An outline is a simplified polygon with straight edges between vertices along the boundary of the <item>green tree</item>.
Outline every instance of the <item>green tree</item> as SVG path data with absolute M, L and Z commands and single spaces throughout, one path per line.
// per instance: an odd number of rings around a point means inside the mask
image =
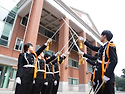
M 120 76 L 124 78 L 125 78 L 125 69 L 122 69 L 123 75 Z

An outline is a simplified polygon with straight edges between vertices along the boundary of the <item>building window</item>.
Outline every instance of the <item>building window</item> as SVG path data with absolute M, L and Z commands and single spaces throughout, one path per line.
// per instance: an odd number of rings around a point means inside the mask
M 74 60 L 70 58 L 68 58 L 68 65 L 72 67 L 78 68 L 78 61 Z
M 52 56 L 53 54 L 54 56 L 54 52 L 49 50 L 49 51 L 43 50 L 45 51 L 43 51 L 45 55 L 46 53 Z M 35 51 L 37 51 L 41 46 L 40 45 L 36 45 Z
M 15 18 L 17 10 L 18 9 L 16 5 L 12 10 L 9 11 L 2 7 L 0 7 L 0 14 L 1 12 L 0 19 L 0 45 L 7 46 L 8 46 L 12 32 L 12 30 Z
M 88 65 L 88 72 L 91 72 L 92 74 L 92 66 L 88 64 L 87 67 Z
M 22 48 L 23 40 L 19 38 L 17 38 L 16 41 L 14 49 L 20 51 Z
M 68 84 L 71 85 L 78 85 L 79 81 L 78 79 L 70 78 L 68 78 Z
M 91 50 L 88 46 L 87 49 L 87 54 L 91 55 Z
M 27 25 L 28 18 L 27 17 L 23 17 L 21 20 L 21 23 L 20 24 L 24 26 L 28 26 Z
M 52 56 L 53 54 L 54 56 L 54 52 L 49 50 L 49 51 L 44 50 L 44 54 L 46 54 L 46 53 Z
M 53 35 L 55 33 L 45 28 L 40 25 L 39 28 L 39 33 L 49 38 L 51 38 Z M 57 35 L 55 35 L 53 38 L 53 40 L 56 40 L 55 36 Z

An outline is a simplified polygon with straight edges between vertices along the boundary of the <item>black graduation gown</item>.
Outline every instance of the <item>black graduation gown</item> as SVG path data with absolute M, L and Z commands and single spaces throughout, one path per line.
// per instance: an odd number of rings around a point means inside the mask
M 18 67 L 16 77 L 20 77 L 21 79 L 21 85 L 17 84 L 15 91 L 15 94 L 31 94 L 32 91 L 33 81 L 34 67 L 24 67 L 24 65 L 28 65 L 29 62 L 30 65 L 34 65 L 35 59 L 35 55 L 31 53 L 20 53 L 18 59 Z M 37 56 L 41 54 L 40 53 L 46 48 L 46 45 L 43 45 L 43 46 L 39 48 L 36 52 Z
M 109 63 L 105 73 L 103 74 L 106 76 L 110 78 L 110 80 L 105 84 L 105 88 L 103 88 L 103 92 L 104 90 L 103 94 L 114 94 L 114 83 L 115 79 L 114 72 L 115 67 L 117 64 L 117 57 L 116 48 L 115 47 L 111 47 L 110 45 L 109 49 L 109 53 L 110 61 L 109 62 L 111 63 Z M 109 61 L 108 60 L 108 58 L 106 54 L 106 50 L 104 50 L 107 45 L 109 44 L 107 42 L 104 46 L 98 47 L 94 46 L 88 42 L 86 41 L 83 43 L 91 49 L 99 53 L 99 55 L 98 59 L 102 61 L 102 56 L 104 51 L 105 51 L 105 62 Z M 102 77 L 101 79 L 102 72 L 102 68 L 101 63 L 96 63 L 98 64 L 97 71 L 98 69 L 97 73 L 96 78 L 99 79 L 100 82 L 102 82 Z M 100 89 L 99 93 L 101 91 Z
M 35 80 L 35 84 L 33 88 L 33 94 L 40 94 L 41 91 L 43 87 L 44 79 L 44 71 L 45 69 L 44 68 L 45 62 L 47 63 L 51 61 L 56 58 L 55 55 L 53 56 L 49 59 L 45 61 L 46 60 L 42 59 L 39 59 L 38 57 L 38 67 L 37 76 Z M 40 70 L 40 71 L 39 72 L 39 70 Z M 42 71 L 41 72 L 41 70 L 42 70 Z
M 53 85 L 52 89 L 51 94 L 57 94 L 58 89 L 59 85 L 60 76 L 59 75 L 59 64 L 58 65 L 57 60 L 56 60 L 53 62 L 54 66 L 53 64 L 54 68 L 54 76 Z M 66 57 L 62 58 L 61 56 L 60 58 L 60 62 L 59 60 L 60 65 L 62 62 Z M 54 85 L 54 81 L 56 80 L 57 81 L 57 85 Z M 55 64 L 54 65 L 54 63 L 55 63 Z

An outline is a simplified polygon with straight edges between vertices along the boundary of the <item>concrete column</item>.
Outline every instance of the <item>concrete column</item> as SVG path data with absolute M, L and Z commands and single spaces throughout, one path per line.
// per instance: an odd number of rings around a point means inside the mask
M 65 69 L 66 65 L 68 65 L 68 63 L 66 59 L 65 60 L 63 64 L 61 64 L 61 75 L 59 87 L 59 91 L 61 92 L 68 91 L 68 69 Z M 58 47 L 58 51 L 60 51 L 68 41 L 69 39 L 69 29 L 68 25 L 64 24 L 62 28 L 60 29 L 59 34 L 59 40 Z M 63 51 L 61 52 L 65 52 L 68 48 L 68 44 L 67 44 Z M 64 18 L 64 21 L 65 19 L 68 24 L 69 24 L 69 19 L 68 18 Z M 62 19 L 60 22 L 60 27 L 64 22 Z
M 25 42 L 23 43 L 28 43 L 29 42 L 33 44 L 35 46 L 36 44 L 38 32 L 40 20 L 42 11 L 43 5 L 44 0 L 33 0 L 33 4 L 31 10 L 31 12 L 29 16 L 29 22 L 27 27 L 27 31 L 24 31 L 28 33 L 26 33 Z M 35 47 L 34 48 L 35 51 Z
M 88 90 L 88 83 L 87 70 L 87 63 L 84 59 L 84 64 L 79 65 L 79 92 L 87 92 Z M 86 38 L 86 34 L 83 30 L 83 32 L 81 32 L 80 31 L 79 36 L 82 36 L 85 40 Z M 87 53 L 87 48 L 83 43 L 83 49 L 80 50 L 83 51 L 85 53 Z
M 94 42 L 93 40 L 92 45 L 97 46 L 98 46 L 97 42 L 95 40 Z M 98 52 L 96 52 L 92 50 L 91 49 L 92 53 L 92 57 L 93 56 Z

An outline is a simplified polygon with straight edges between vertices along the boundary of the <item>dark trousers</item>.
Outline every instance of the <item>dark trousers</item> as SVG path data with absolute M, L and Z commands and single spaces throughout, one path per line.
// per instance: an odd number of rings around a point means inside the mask
M 43 87 L 44 79 L 37 79 L 36 77 L 35 81 L 35 85 L 34 83 L 33 88 L 32 94 L 40 94 L 41 91 Z
M 16 84 L 15 93 L 16 94 L 21 94 L 21 85 L 20 84 Z
M 54 81 L 53 80 L 53 85 L 52 89 L 51 94 L 57 94 L 58 89 L 59 85 L 59 80 L 57 80 L 57 85 L 54 85 Z
M 114 86 L 114 82 L 113 82 L 109 80 L 106 84 L 105 82 L 105 86 L 103 94 L 115 94 Z
M 33 81 L 34 68 L 23 68 L 23 72 L 21 84 L 21 94 L 31 94 L 32 93 Z
M 50 94 L 52 89 L 53 80 L 49 80 L 48 83 L 48 85 L 47 86 L 43 84 L 43 88 L 42 89 L 41 94 Z

